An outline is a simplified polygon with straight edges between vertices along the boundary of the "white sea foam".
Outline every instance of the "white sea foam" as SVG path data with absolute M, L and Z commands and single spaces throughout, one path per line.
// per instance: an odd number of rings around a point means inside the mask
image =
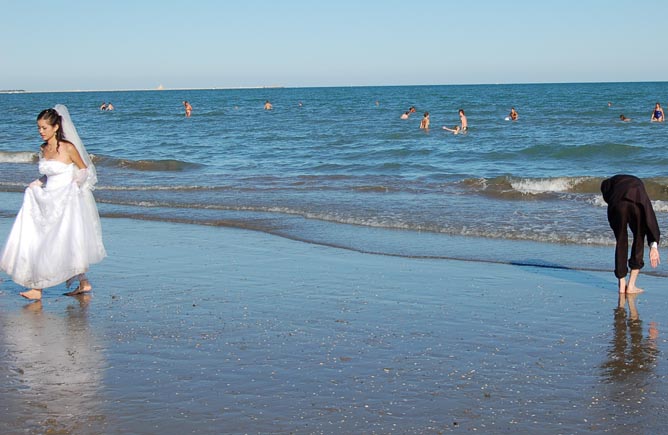
M 0 163 L 34 163 L 37 157 L 37 153 L 27 151 L 21 152 L 12 152 L 0 151 Z
M 596 195 L 589 201 L 591 204 L 597 207 L 607 207 L 607 203 L 604 200 L 602 195 Z
M 668 201 L 658 200 L 656 201 L 652 201 L 653 207 L 656 212 L 668 212 Z
M 668 201 L 658 200 L 652 202 L 653 207 L 656 212 L 668 212 Z M 602 195 L 598 195 L 589 200 L 589 203 L 597 207 L 607 207 L 607 203 L 603 199 Z
M 576 185 L 584 180 L 584 178 L 578 178 L 559 177 L 557 178 L 533 179 L 527 179 L 511 180 L 510 183 L 514 190 L 526 194 L 535 194 L 555 192 L 568 192 Z

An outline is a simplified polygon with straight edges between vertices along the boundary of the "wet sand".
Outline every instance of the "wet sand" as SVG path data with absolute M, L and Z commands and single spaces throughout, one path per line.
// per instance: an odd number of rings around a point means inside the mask
M 668 304 L 665 278 L 642 275 L 639 284 L 647 290 L 619 311 L 613 273 L 568 270 L 448 260 L 423 260 L 365 254 L 303 243 L 252 231 L 116 219 L 102 220 L 109 257 L 89 273 L 95 289 L 90 297 L 63 297 L 64 287 L 48 289 L 42 303 L 28 303 L 17 295 L 20 288 L 3 276 L 0 286 L 0 423 L 2 433 L 113 434 L 214 434 L 227 433 L 369 434 L 510 433 L 661 433 L 668 422 L 667 346 Z M 8 233 L 11 219 L 0 219 L 0 234 Z

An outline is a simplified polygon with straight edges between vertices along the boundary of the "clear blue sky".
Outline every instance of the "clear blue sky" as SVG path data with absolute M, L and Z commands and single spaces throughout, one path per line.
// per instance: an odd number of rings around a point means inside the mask
M 0 0 L 2 17 L 0 53 L 0 89 L 50 90 L 125 89 L 177 88 L 267 86 L 313 86 L 618 81 L 665 81 L 668 70 L 668 0 L 649 0 L 638 2 L 614 0 L 510 1 L 482 0 L 472 1 L 426 0 L 422 1 L 370 0 L 305 1 L 299 0 L 108 0 L 104 2 L 93 0 Z

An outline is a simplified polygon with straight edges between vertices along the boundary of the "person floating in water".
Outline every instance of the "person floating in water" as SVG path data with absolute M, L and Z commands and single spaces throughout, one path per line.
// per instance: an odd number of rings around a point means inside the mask
M 182 102 L 185 110 L 185 116 L 190 118 L 192 110 L 192 105 L 187 100 Z
M 269 100 L 266 100 L 265 104 L 264 105 L 264 110 L 271 110 L 273 109 L 273 105 L 271 104 Z
M 631 118 L 627 118 L 624 114 L 621 114 L 619 118 L 622 122 L 627 122 L 631 121 Z
M 425 112 L 421 121 L 420 125 L 420 129 L 423 129 L 428 130 L 430 125 L 429 112 Z
M 512 107 L 510 112 L 509 115 L 510 120 L 515 121 L 518 119 L 518 114 L 514 107 Z
M 407 111 L 405 112 L 401 115 L 400 119 L 404 120 L 409 119 L 410 113 L 411 112 Z
M 447 131 L 451 132 L 455 135 L 459 134 L 461 131 L 460 126 L 456 126 L 452 129 L 449 128 L 445 126 L 442 127 L 442 128 Z
M 660 238 L 660 232 L 657 220 L 652 204 L 642 181 L 633 175 L 620 174 L 604 180 L 601 185 L 601 190 L 603 198 L 608 205 L 607 212 L 608 222 L 616 237 L 615 264 L 614 274 L 618 279 L 619 292 L 628 294 L 639 293 L 644 291 L 635 285 L 640 270 L 644 265 L 644 240 L 646 236 L 650 249 L 650 263 L 653 268 L 657 267 L 660 262 L 660 255 L 658 249 L 658 245 Z M 630 227 L 633 237 L 630 255 L 627 268 L 628 242 L 628 227 Z M 629 266 L 631 270 L 627 285 L 626 278 Z
M 107 110 L 107 106 L 106 102 L 103 102 L 101 106 L 98 108 L 102 111 L 103 111 Z
M 110 101 L 108 104 L 107 102 L 106 110 L 109 111 L 113 111 L 114 109 L 114 107 L 112 103 Z
M 665 120 L 665 115 L 663 110 L 659 102 L 655 103 L 655 108 L 652 114 L 651 121 L 652 122 L 664 122 Z

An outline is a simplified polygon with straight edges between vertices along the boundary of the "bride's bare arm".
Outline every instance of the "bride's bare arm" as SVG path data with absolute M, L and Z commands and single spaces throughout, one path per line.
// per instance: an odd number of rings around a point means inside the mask
M 63 142 L 63 144 L 66 144 L 66 152 L 68 156 L 75 165 L 80 169 L 86 169 L 87 167 L 83 161 L 76 147 L 72 144 L 68 142 Z

